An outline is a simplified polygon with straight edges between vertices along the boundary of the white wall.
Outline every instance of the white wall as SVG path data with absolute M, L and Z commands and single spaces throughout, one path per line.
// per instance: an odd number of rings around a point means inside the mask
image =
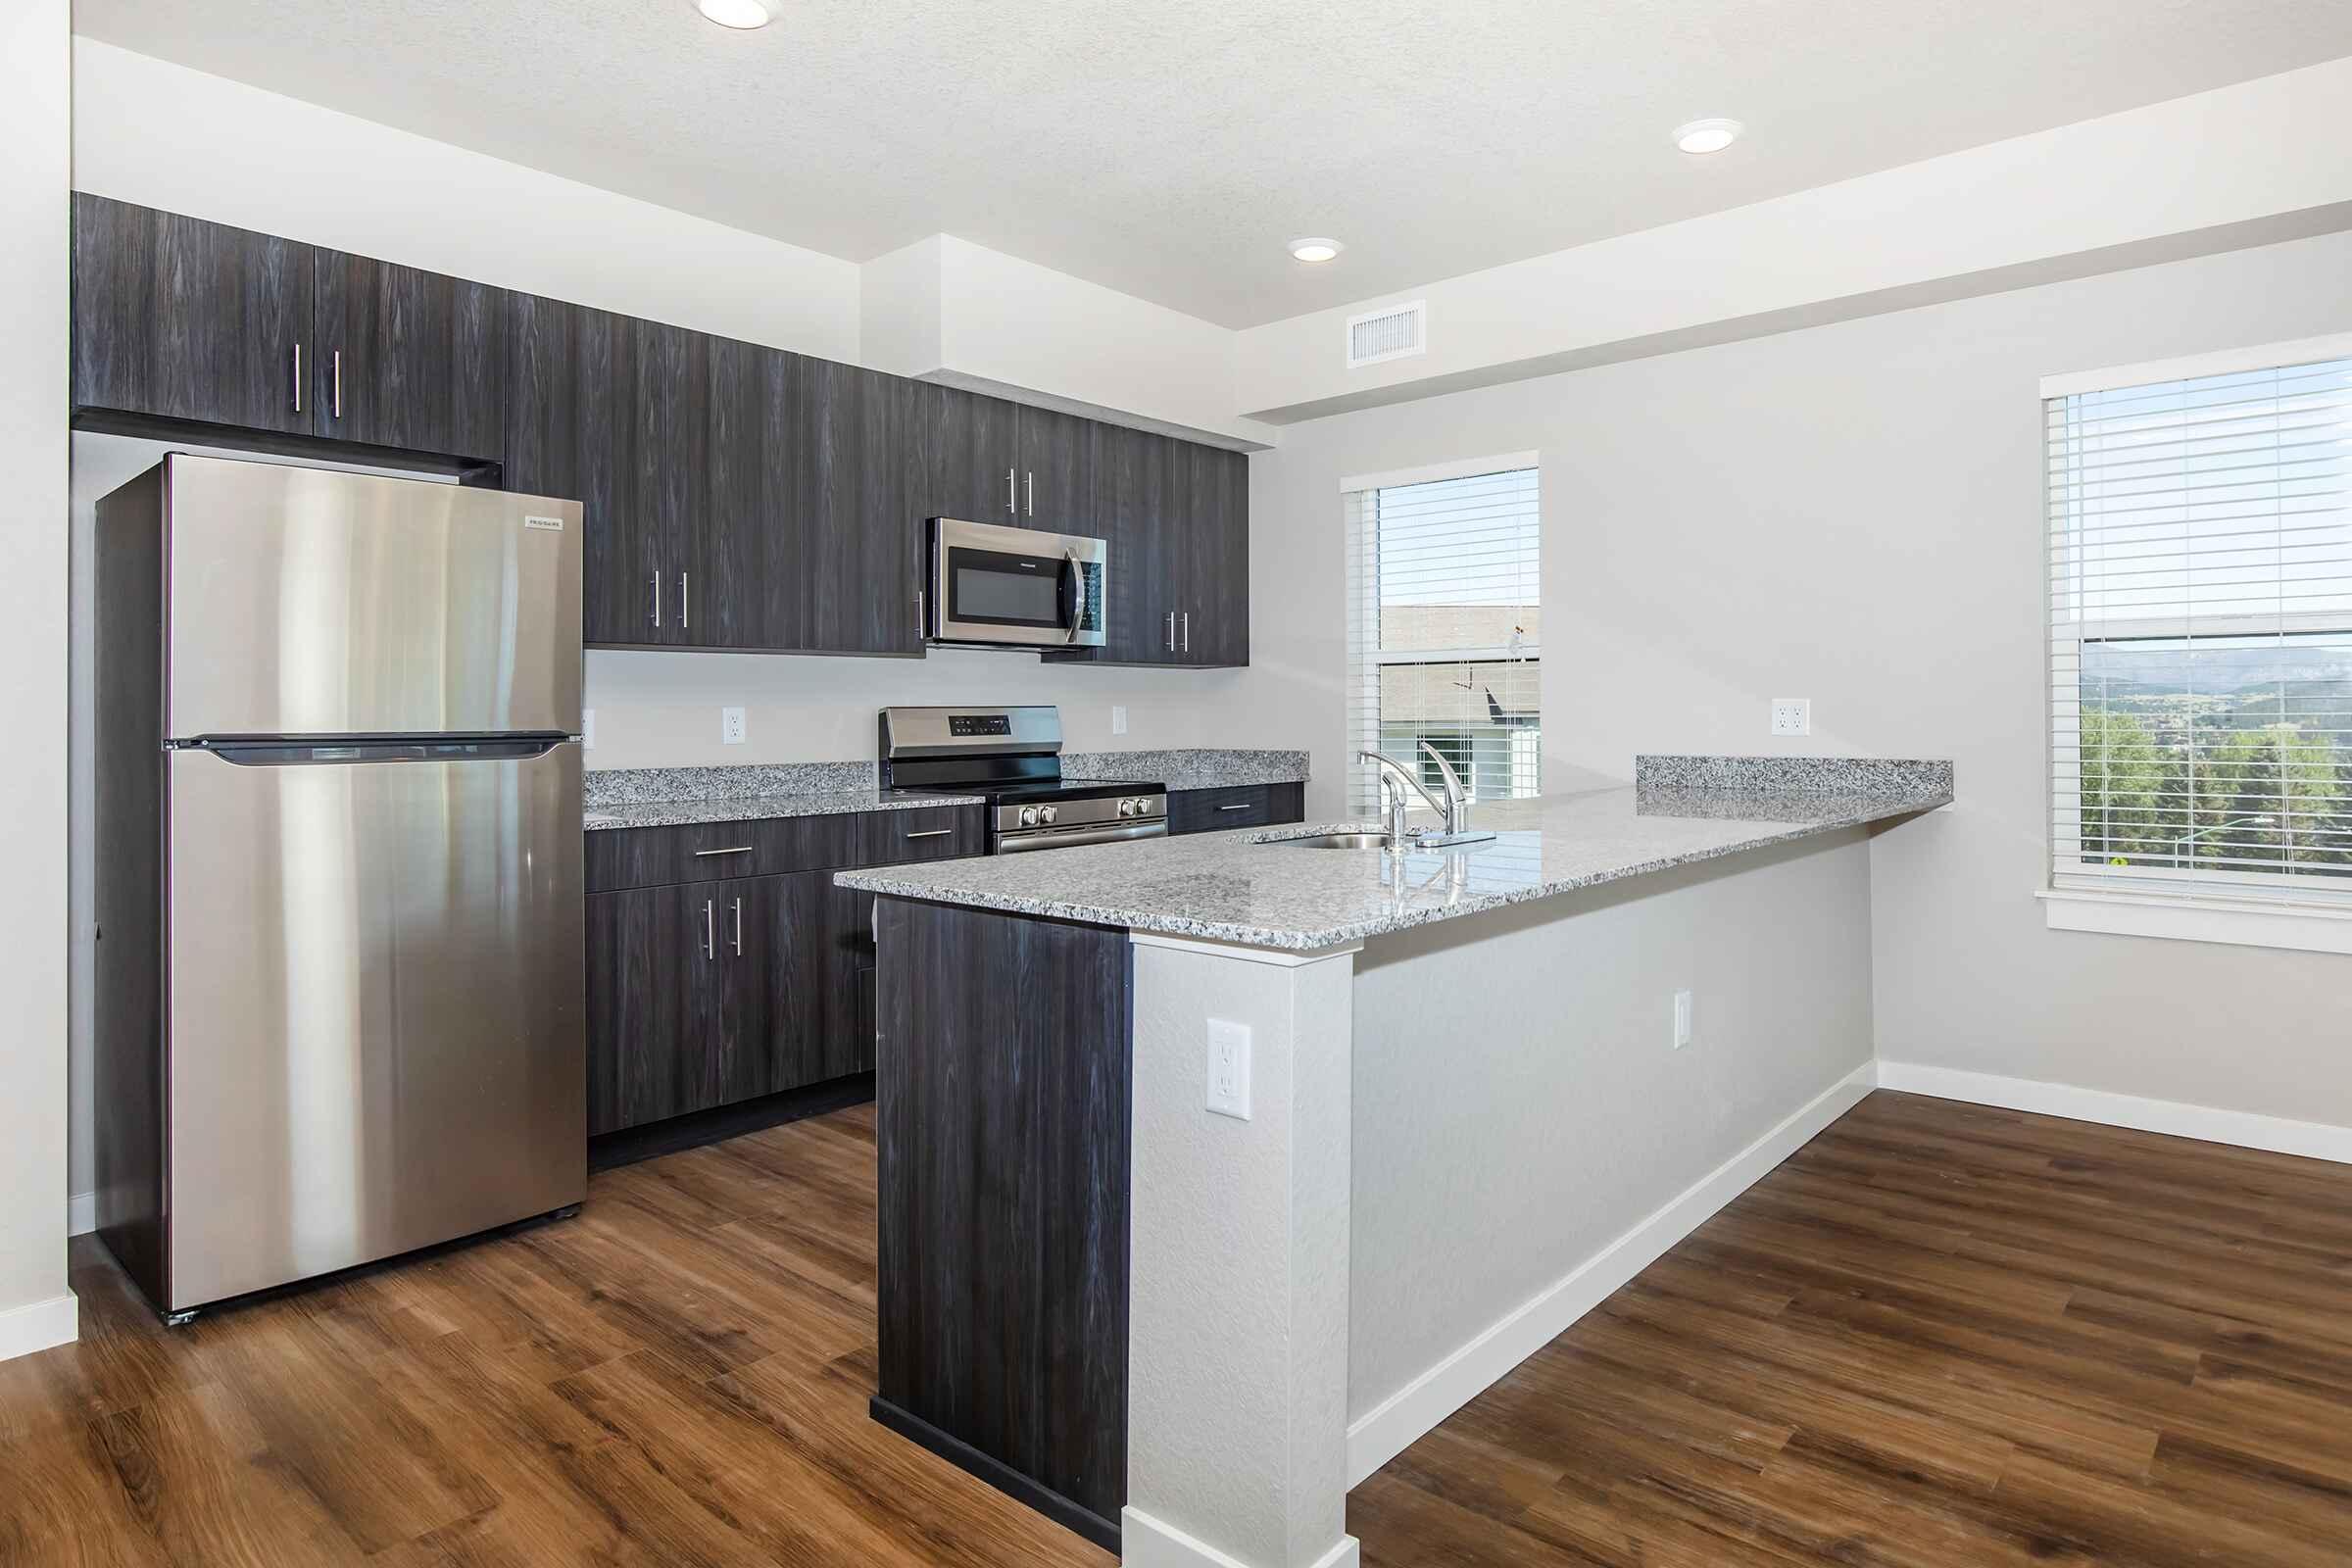
M 9 1023 L 0 1041 L 0 1359 L 74 1338 L 76 1313 L 67 1283 L 67 422 L 64 396 L 69 368 L 68 200 L 71 148 L 69 0 L 20 0 L 0 14 L 0 468 L 9 474 L 0 516 L 0 660 L 9 671 L 0 688 L 0 728 L 12 738 L 0 820 L 0 859 L 10 867 L 7 902 L 0 909 L 0 993 L 8 997 Z
M 2352 328 L 2352 236 L 2333 235 L 1936 306 L 1303 423 L 1251 463 L 1255 581 L 1308 584 L 1254 625 L 1265 705 L 1291 704 L 1314 756 L 1309 814 L 1338 809 L 1344 756 L 1341 476 L 1484 454 L 1541 450 L 1546 605 L 1544 696 L 1547 790 L 1599 775 L 1627 778 L 1637 751 L 1861 753 L 1956 759 L 1958 805 L 1875 840 L 1876 1043 L 1886 1057 L 2352 1126 L 2352 1072 L 2342 1054 L 2352 958 L 2045 930 L 2034 893 L 2044 879 L 2040 374 L 2309 336 Z M 1766 706 L 1774 695 L 1810 696 L 1816 732 L 1801 745 L 1769 738 Z
M 1255 327 L 1239 334 L 1236 412 L 1280 422 L 1915 305 L 2352 226 L 2352 59 L 2344 59 L 2009 140 Z M 1418 297 L 1429 302 L 1427 354 L 1348 371 L 1342 349 L 1348 315 Z
M 1251 450 L 1274 443 L 1280 432 L 1235 415 L 1235 331 L 952 235 L 934 235 L 864 264 L 861 311 L 869 365 L 895 373 L 928 378 L 1086 413 L 1099 410 L 1143 416 L 1127 422 Z

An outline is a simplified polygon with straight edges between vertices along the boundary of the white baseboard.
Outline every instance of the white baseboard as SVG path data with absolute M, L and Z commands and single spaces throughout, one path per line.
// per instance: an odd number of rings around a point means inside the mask
M 71 1292 L 0 1312 L 0 1361 L 74 1342 L 77 1337 L 77 1298 Z
M 1559 1334 L 1866 1097 L 1879 1082 L 1875 1063 L 1866 1062 L 1601 1250 L 1352 1423 L 1348 1436 L 1348 1481 L 1351 1489 Z
M 71 1195 L 69 1200 L 69 1237 L 92 1233 L 98 1229 L 95 1192 L 83 1192 Z
M 1130 1505 L 1122 1509 L 1122 1568 L 1259 1568 L 1202 1542 Z M 1310 1568 L 1358 1568 L 1361 1547 L 1355 1537 L 1346 1536 L 1312 1564 Z
M 1896 1061 L 1879 1063 L 1880 1085 L 1890 1090 L 2344 1163 L 2352 1163 L 2352 1128 L 2131 1096 L 2068 1085 Z

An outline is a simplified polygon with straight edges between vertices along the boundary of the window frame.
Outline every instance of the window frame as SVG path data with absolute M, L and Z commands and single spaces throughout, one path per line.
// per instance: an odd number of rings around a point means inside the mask
M 2048 412 L 2051 402 L 2069 396 L 2352 358 L 2352 332 L 2042 377 L 2041 506 L 2038 524 L 2043 600 L 2044 883 L 2036 892 L 2048 928 L 2300 951 L 2352 954 L 2352 885 L 2329 887 L 2278 873 L 2145 866 L 2112 867 L 2082 862 L 2081 758 L 2061 734 L 2082 735 L 2079 681 L 2072 708 L 2063 704 L 2053 672 L 2061 653 L 2069 653 L 2080 673 L 2085 643 L 2182 637 L 2179 617 L 2102 619 L 2095 639 L 2082 636 L 2082 622 L 2063 615 L 2053 554 L 2060 542 L 2053 525 L 2054 488 Z M 2218 638 L 2352 631 L 2345 614 L 2317 612 L 2280 617 L 2219 615 L 2196 622 L 2192 636 Z M 2072 761 L 2077 788 L 2062 827 L 2060 764 Z
M 1534 471 L 1537 497 L 1538 593 L 1541 597 L 1543 534 L 1542 498 L 1544 483 L 1540 451 L 1531 450 L 1452 460 L 1406 467 L 1343 476 L 1340 480 L 1344 556 L 1350 568 L 1343 572 L 1343 592 L 1352 597 L 1357 589 L 1353 564 L 1363 544 L 1356 536 L 1360 520 L 1357 497 L 1383 489 L 1522 471 Z M 1541 696 L 1542 634 L 1523 640 L 1516 651 L 1507 645 L 1440 649 L 1384 650 L 1376 646 L 1356 647 L 1359 607 L 1351 602 L 1347 608 L 1348 688 L 1391 665 L 1526 662 L 1538 665 L 1539 701 Z M 1356 752 L 1364 739 L 1353 724 L 1355 697 L 1349 695 L 1347 714 L 1350 808 L 1361 806 L 1361 781 L 1357 779 Z M 1538 755 L 1537 790 L 1542 791 L 1542 758 Z

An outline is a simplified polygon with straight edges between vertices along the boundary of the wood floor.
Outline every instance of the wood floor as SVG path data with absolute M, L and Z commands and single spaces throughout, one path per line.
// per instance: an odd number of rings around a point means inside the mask
M 1791 1565 L 2340 1565 L 2352 1563 L 2352 1169 L 1879 1093 L 1556 1342 L 1356 1489 L 1348 1517 L 1373 1568 Z M 598 1175 L 581 1217 L 162 1330 L 94 1245 L 75 1244 L 82 1342 L 0 1365 L 0 1564 L 426 1568 L 796 1564 L 1107 1565 L 1111 1559 L 872 1424 L 873 1150 L 869 1106 Z
M 73 1279 L 83 1312 L 79 1344 L 0 1364 L 0 1563 L 385 1568 L 730 1568 L 776 1564 L 1109 1565 L 1112 1559 L 870 1422 L 865 1409 L 873 1386 L 874 1162 L 870 1105 L 595 1176 L 581 1216 L 164 1329 L 95 1245 L 76 1242 Z
M 1983 1568 L 2011 1564 L 2339 1568 L 2352 1563 L 2352 1168 L 1879 1092 L 1577 1325 L 1354 1491 L 1348 1516 L 1369 1565 L 1615 1565 L 1673 1568 L 1821 1564 Z

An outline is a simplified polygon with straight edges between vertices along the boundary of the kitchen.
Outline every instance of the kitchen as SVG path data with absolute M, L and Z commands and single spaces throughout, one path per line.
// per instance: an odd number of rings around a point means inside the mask
M 51 656 L 73 718 L 57 756 L 55 1058 L 26 1063 L 24 1162 L 64 1196 L 30 1232 L 25 1350 L 0 1364 L 4 1542 L 133 1559 L 1106 1561 L 1813 1560 L 1862 1540 L 1890 1560 L 1995 1560 L 2034 1531 L 2094 1561 L 2167 1560 L 2133 1518 L 2263 1562 L 2314 1561 L 2341 1508 L 2289 1478 L 2332 1475 L 2330 1283 L 2298 1270 L 2334 1236 L 2347 1086 L 2308 1044 L 2341 987 L 2322 860 L 2287 856 L 2275 896 L 2180 909 L 2074 869 L 2091 813 L 2052 787 L 2043 475 L 2132 388 L 2332 364 L 2347 310 L 2328 159 L 2188 210 L 2148 199 L 2073 229 L 1705 285 L 1701 224 L 1849 223 L 1915 200 L 2017 206 L 2032 180 L 2113 179 L 2100 134 L 2260 147 L 2266 113 L 2331 115 L 2329 32 L 2199 50 L 2075 20 L 2102 60 L 2173 59 L 2104 100 L 2053 74 L 2046 113 L 1876 161 L 1773 188 L 1772 136 L 1644 154 L 1674 198 L 1614 237 L 1557 235 L 1535 294 L 1592 268 L 1591 309 L 1500 301 L 1501 339 L 1456 280 L 1548 248 L 1412 253 L 1441 224 L 1294 217 L 1246 303 L 1135 258 L 940 220 L 906 244 L 817 229 L 862 207 L 820 157 L 759 212 L 612 143 L 527 149 L 462 112 L 402 109 L 324 32 L 113 0 L 44 38 L 74 96 L 42 283 L 62 302 L 39 417 L 60 449 Z M 615 9 L 558 49 L 585 84 L 618 37 L 723 99 L 825 58 L 891 102 L 853 29 L 809 7 L 737 34 L 681 6 Z M 201 765 L 312 802 L 190 820 L 149 863 L 109 850 L 109 760 L 161 756 L 176 779 Z M 335 1038 L 337 999 L 443 1050 L 439 1073 L 305 1101 L 303 1057 L 181 1056 L 201 1039 Z M 175 910 L 156 959 L 228 977 L 206 1016 L 142 1003 L 118 884 L 134 871 Z M 269 864 L 364 870 L 355 950 L 289 892 L 264 914 L 200 894 Z M 2135 836 L 2107 870 L 2211 873 L 2200 837 L 2269 844 L 2263 808 L 2193 806 Z M 498 592 L 475 595 L 379 523 L 500 509 Z M 122 584 L 107 499 L 144 483 L 189 541 L 147 601 Z M 344 515 L 343 583 L 194 544 L 276 516 L 292 540 Z M 575 1060 L 517 1093 L 486 1074 L 548 997 L 573 1006 Z M 111 730 L 113 626 L 168 684 L 165 714 Z M 249 472 L 317 474 L 301 501 L 206 506 L 205 486 Z M 340 681 L 319 652 L 396 630 L 390 682 Z M 503 616 L 543 591 L 577 622 L 524 648 Z M 2203 1195 L 2188 1232 L 2132 1206 L 2135 1180 Z M 2325 688 L 2271 661 L 2279 710 L 2326 724 Z M 329 755 L 387 745 L 540 747 L 530 758 Z M 2230 633 L 2322 650 L 2330 627 L 2248 616 Z M 429 72 L 399 14 L 369 24 L 399 76 Z M 394 808 L 329 778 L 449 778 Z M 1670 303 L 1627 283 L 1677 256 L 1697 270 Z M 107 1050 L 123 1018 L 172 1019 L 150 1054 Z M 292 1235 L 290 1248 L 205 1280 L 206 1260 Z M 184 1291 L 139 1256 L 185 1233 Z M 1390 588 L 1443 565 L 1445 614 Z M 555 760 L 550 787 L 455 782 Z M 1292 18 L 1277 56 L 1342 46 Z M 209 1147 L 213 1184 L 160 1175 Z M 1367 314 L 1419 349 L 1354 341 Z

